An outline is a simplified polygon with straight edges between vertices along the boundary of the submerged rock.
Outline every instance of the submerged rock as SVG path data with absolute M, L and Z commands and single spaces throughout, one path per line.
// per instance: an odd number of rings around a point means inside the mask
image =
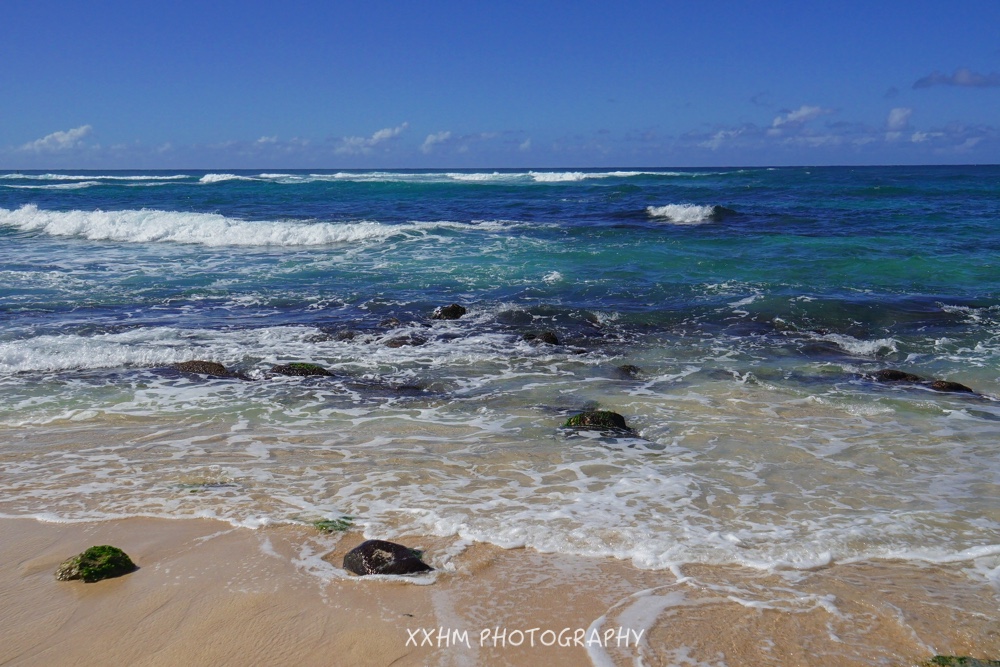
M 621 379 L 635 379 L 639 377 L 642 372 L 640 368 L 634 365 L 628 364 L 617 366 L 616 373 Z
M 917 375 L 893 369 L 883 369 L 874 373 L 871 377 L 878 382 L 889 383 L 903 382 L 922 385 L 935 391 L 954 393 L 977 393 L 972 389 L 959 383 L 939 379 L 927 380 Z
M 523 336 L 524 340 L 532 342 L 536 341 L 551 345 L 560 345 L 560 340 L 554 331 L 546 331 L 539 334 L 530 333 Z
M 424 345 L 428 340 L 422 336 L 415 334 L 405 334 L 407 335 L 398 336 L 386 341 L 385 345 L 390 348 L 398 348 L 406 346 L 417 346 Z
M 402 545 L 388 541 L 378 540 L 367 540 L 344 556 L 343 568 L 355 574 L 362 575 L 378 574 L 401 575 L 431 571 L 435 569 L 422 562 L 420 553 Z
M 295 362 L 293 363 L 273 366 L 271 372 L 279 375 L 298 376 L 333 376 L 334 374 L 322 367 L 318 365 L 310 363 Z
M 894 369 L 882 369 L 873 374 L 873 379 L 880 382 L 910 382 L 914 383 L 921 382 L 922 378 L 913 374 Z
M 108 545 L 92 546 L 80 554 L 65 561 L 60 565 L 55 574 L 57 580 L 64 581 L 80 579 L 87 583 L 95 582 L 103 579 L 117 577 L 135 571 L 137 567 L 124 551 L 116 547 Z
M 975 393 L 974 390 L 966 386 L 956 382 L 941 380 L 934 380 L 927 385 L 934 391 L 960 393 Z
M 508 325 L 528 325 L 532 323 L 533 317 L 529 312 L 518 309 L 512 309 L 499 312 L 496 317 L 498 322 Z
M 193 360 L 174 364 L 171 367 L 181 372 L 211 376 L 211 377 L 234 378 L 249 380 L 250 378 L 242 373 L 230 371 L 224 365 L 214 362 L 199 360 Z
M 466 308 L 456 303 L 454 303 L 447 306 L 439 307 L 432 313 L 432 319 L 445 320 L 453 320 L 461 318 L 467 312 Z
M 594 410 L 588 411 L 572 416 L 564 423 L 563 428 L 574 428 L 584 430 L 615 430 L 626 431 L 630 430 L 623 416 L 617 413 L 609 411 Z
M 922 667 L 1000 667 L 1000 661 L 989 659 L 978 659 L 965 656 L 960 657 L 954 656 L 944 656 L 938 655 L 922 664 Z

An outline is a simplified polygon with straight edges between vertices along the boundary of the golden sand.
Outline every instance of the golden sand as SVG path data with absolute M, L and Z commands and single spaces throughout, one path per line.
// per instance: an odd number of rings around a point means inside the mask
M 837 565 L 809 572 L 770 574 L 732 567 L 688 567 L 679 572 L 639 570 L 624 562 L 473 545 L 450 557 L 437 557 L 454 543 L 437 538 L 399 540 L 427 549 L 432 561 L 443 566 L 427 586 L 402 580 L 342 577 L 318 560 L 303 559 L 303 544 L 339 566 L 344 553 L 364 539 L 358 532 L 318 540 L 313 530 L 299 525 L 240 530 L 215 521 L 132 519 L 100 523 L 50 524 L 27 519 L 0 519 L 0 547 L 5 565 L 0 572 L 0 665 L 542 665 L 631 664 L 728 666 L 914 665 L 936 654 L 1000 656 L 1000 604 L 995 591 L 953 567 L 884 562 Z M 55 581 L 53 573 L 62 560 L 96 544 L 112 544 L 125 550 L 141 568 L 130 575 L 91 584 Z

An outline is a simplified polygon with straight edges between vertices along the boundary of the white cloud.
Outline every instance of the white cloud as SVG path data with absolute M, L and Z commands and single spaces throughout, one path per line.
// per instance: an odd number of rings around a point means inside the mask
M 531 148 L 532 142 L 530 138 L 529 138 L 519 144 L 518 150 L 522 152 L 528 152 Z
M 922 143 L 927 141 L 945 136 L 943 132 L 931 132 L 915 131 L 909 140 L 914 143 Z
M 833 109 L 827 109 L 815 106 L 802 105 L 799 109 L 775 117 L 772 123 L 772 128 L 779 128 L 786 125 L 794 126 L 803 124 L 817 117 L 833 113 Z
M 737 137 L 743 133 L 743 129 L 737 129 L 735 130 L 721 130 L 717 132 L 709 139 L 698 144 L 699 146 L 713 150 L 717 150 L 724 143 L 731 138 Z
M 980 88 L 1000 86 L 1000 73 L 994 72 L 984 75 L 963 67 L 958 69 L 950 76 L 939 71 L 935 71 L 928 75 L 917 80 L 912 87 L 916 89 L 927 88 L 938 85 L 966 87 L 976 87 Z
M 420 149 L 423 153 L 428 154 L 433 150 L 436 145 L 446 142 L 452 137 L 452 133 L 449 131 L 442 131 L 427 136 Z
M 894 108 L 890 111 L 886 122 L 888 130 L 893 131 L 899 131 L 904 129 L 908 126 L 909 120 L 913 110 L 911 108 L 899 107 Z
M 85 125 L 65 131 L 57 131 L 35 141 L 27 143 L 21 146 L 19 150 L 40 153 L 48 153 L 72 150 L 81 146 L 84 138 L 92 133 L 92 125 Z
M 277 143 L 278 139 L 276 135 L 269 137 L 265 136 L 261 136 L 256 142 L 258 145 L 273 144 Z
M 983 141 L 983 137 L 979 136 L 967 138 L 961 145 L 955 146 L 954 150 L 957 152 L 964 152 L 970 150 L 976 146 Z
M 385 128 L 377 131 L 370 137 L 344 137 L 341 141 L 341 145 L 334 151 L 339 154 L 367 154 L 371 152 L 374 147 L 398 136 L 408 127 L 408 123 L 404 121 L 401 125 L 394 128 Z
M 890 109 L 886 122 L 887 131 L 885 135 L 885 141 L 892 142 L 900 140 L 903 135 L 903 130 L 907 129 L 909 125 L 909 119 L 912 113 L 912 109 L 903 107 Z

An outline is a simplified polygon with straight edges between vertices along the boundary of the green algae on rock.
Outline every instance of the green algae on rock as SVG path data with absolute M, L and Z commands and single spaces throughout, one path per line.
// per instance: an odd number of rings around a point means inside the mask
M 55 574 L 57 580 L 66 581 L 80 579 L 87 583 L 120 576 L 135 571 L 137 567 L 127 554 L 117 547 L 106 545 L 92 546 L 80 554 L 65 561 L 60 565 Z
M 244 373 L 231 371 L 220 363 L 203 360 L 192 360 L 183 362 L 175 363 L 171 367 L 176 370 L 184 373 L 200 375 L 205 375 L 210 377 L 233 378 L 244 380 L 252 379 Z
M 277 365 L 272 367 L 271 372 L 277 374 L 291 376 L 334 376 L 330 371 L 316 364 L 301 362 L 295 362 L 287 364 Z
M 1000 661 L 989 659 L 978 659 L 965 656 L 944 656 L 938 655 L 922 664 L 922 667 L 1000 667 Z
M 587 430 L 615 430 L 626 431 L 630 430 L 623 416 L 615 412 L 599 410 L 588 411 L 572 416 L 564 423 L 563 428 L 571 428 Z
M 345 516 L 337 518 L 314 521 L 312 525 L 317 528 L 320 532 L 326 533 L 341 532 L 345 532 L 353 526 L 353 517 Z

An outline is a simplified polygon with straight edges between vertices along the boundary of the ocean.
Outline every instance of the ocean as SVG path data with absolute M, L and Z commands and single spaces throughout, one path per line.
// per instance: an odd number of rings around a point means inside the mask
M 972 579 L 1000 587 L 1000 166 L 933 167 L 437 171 L 97 171 L 0 173 L 0 516 L 71 522 L 132 517 L 211 517 L 243 527 L 339 520 L 383 539 L 423 535 L 627 561 L 650 571 L 696 564 L 793 571 L 871 560 L 960 564 Z M 620 413 L 631 431 L 587 431 L 563 427 L 570 415 L 595 408 Z M 173 364 L 192 360 L 214 361 L 245 377 L 215 377 L 178 371 Z M 275 374 L 274 365 L 316 363 L 332 375 L 301 377 Z M 455 302 L 468 310 L 459 320 L 432 319 L 435 309 Z M 959 383 L 973 391 L 936 391 L 933 379 Z M 917 377 L 890 381 L 876 374 L 888 368 Z

